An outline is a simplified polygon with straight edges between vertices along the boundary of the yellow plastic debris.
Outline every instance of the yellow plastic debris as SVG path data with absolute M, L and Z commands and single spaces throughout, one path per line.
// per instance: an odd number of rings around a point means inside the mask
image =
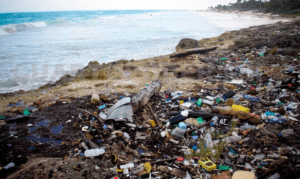
M 250 112 L 250 109 L 240 105 L 237 105 L 233 104 L 232 106 L 232 110 L 235 111 L 241 111 L 246 112 Z
M 184 103 L 183 99 L 181 102 L 180 100 L 180 105 Z
M 156 124 L 154 120 L 152 120 L 150 121 L 150 122 L 153 128 L 154 126 L 155 128 Z
M 144 168 L 146 173 L 150 173 L 152 168 L 150 163 L 148 162 L 147 161 L 144 165 Z
M 117 172 L 123 172 L 123 169 L 117 169 Z
M 201 158 L 198 162 L 205 170 L 210 171 L 211 171 L 217 168 L 216 164 L 215 164 L 208 158 Z

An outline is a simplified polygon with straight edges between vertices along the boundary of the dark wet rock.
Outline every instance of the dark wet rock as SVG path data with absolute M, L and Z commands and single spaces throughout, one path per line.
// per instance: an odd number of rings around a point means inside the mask
M 179 43 L 176 47 L 176 51 L 180 51 L 184 49 L 198 48 L 199 47 L 198 42 L 198 41 L 194 39 L 184 38 L 186 39 L 181 39 Z

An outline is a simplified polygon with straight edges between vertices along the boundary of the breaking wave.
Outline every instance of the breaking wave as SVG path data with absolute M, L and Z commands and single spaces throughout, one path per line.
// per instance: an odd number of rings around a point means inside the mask
M 6 35 L 14 33 L 19 31 L 23 31 L 31 28 L 40 28 L 45 27 L 47 26 L 46 22 L 42 21 L 38 22 L 28 22 L 20 24 L 11 24 L 0 26 L 0 35 Z

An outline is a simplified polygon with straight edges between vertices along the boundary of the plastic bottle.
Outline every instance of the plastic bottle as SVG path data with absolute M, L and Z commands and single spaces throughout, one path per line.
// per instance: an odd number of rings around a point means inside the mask
M 203 99 L 203 103 L 206 104 L 210 105 L 214 105 L 214 101 L 211 101 Z
M 212 122 L 215 127 L 218 123 L 219 118 L 216 116 L 215 116 L 212 118 L 213 122 Z
M 14 167 L 15 167 L 15 166 L 14 162 L 11 162 L 2 168 L 7 169 Z
M 197 106 L 201 106 L 203 102 L 203 101 L 200 97 L 197 102 Z
M 247 99 L 248 99 L 254 102 L 256 101 L 260 101 L 260 98 L 249 95 L 244 95 L 244 98 Z
M 105 151 L 106 150 L 102 149 L 96 148 L 98 149 L 94 149 L 86 150 L 84 154 L 85 154 L 86 157 L 93 157 L 98 156 L 105 153 Z
M 206 142 L 206 144 L 209 149 L 213 149 L 213 145 L 211 135 L 212 134 L 208 133 L 205 135 L 205 139 L 204 139 Z
M 216 107 L 215 109 L 220 111 L 221 112 L 229 112 L 233 109 L 229 106 L 224 106 L 226 107 Z

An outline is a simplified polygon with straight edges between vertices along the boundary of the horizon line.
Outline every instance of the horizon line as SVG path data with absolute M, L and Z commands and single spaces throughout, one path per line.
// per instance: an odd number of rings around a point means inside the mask
M 104 9 L 102 10 L 58 10 L 42 11 L 23 11 L 7 12 L 0 12 L 0 14 L 9 13 L 26 13 L 43 12 L 64 12 L 68 11 L 66 12 L 73 11 L 130 11 L 128 10 L 137 11 L 206 11 L 208 10 L 198 9 L 199 10 L 193 9 L 195 10 L 187 9 L 119 9 L 121 10 L 115 9 Z

